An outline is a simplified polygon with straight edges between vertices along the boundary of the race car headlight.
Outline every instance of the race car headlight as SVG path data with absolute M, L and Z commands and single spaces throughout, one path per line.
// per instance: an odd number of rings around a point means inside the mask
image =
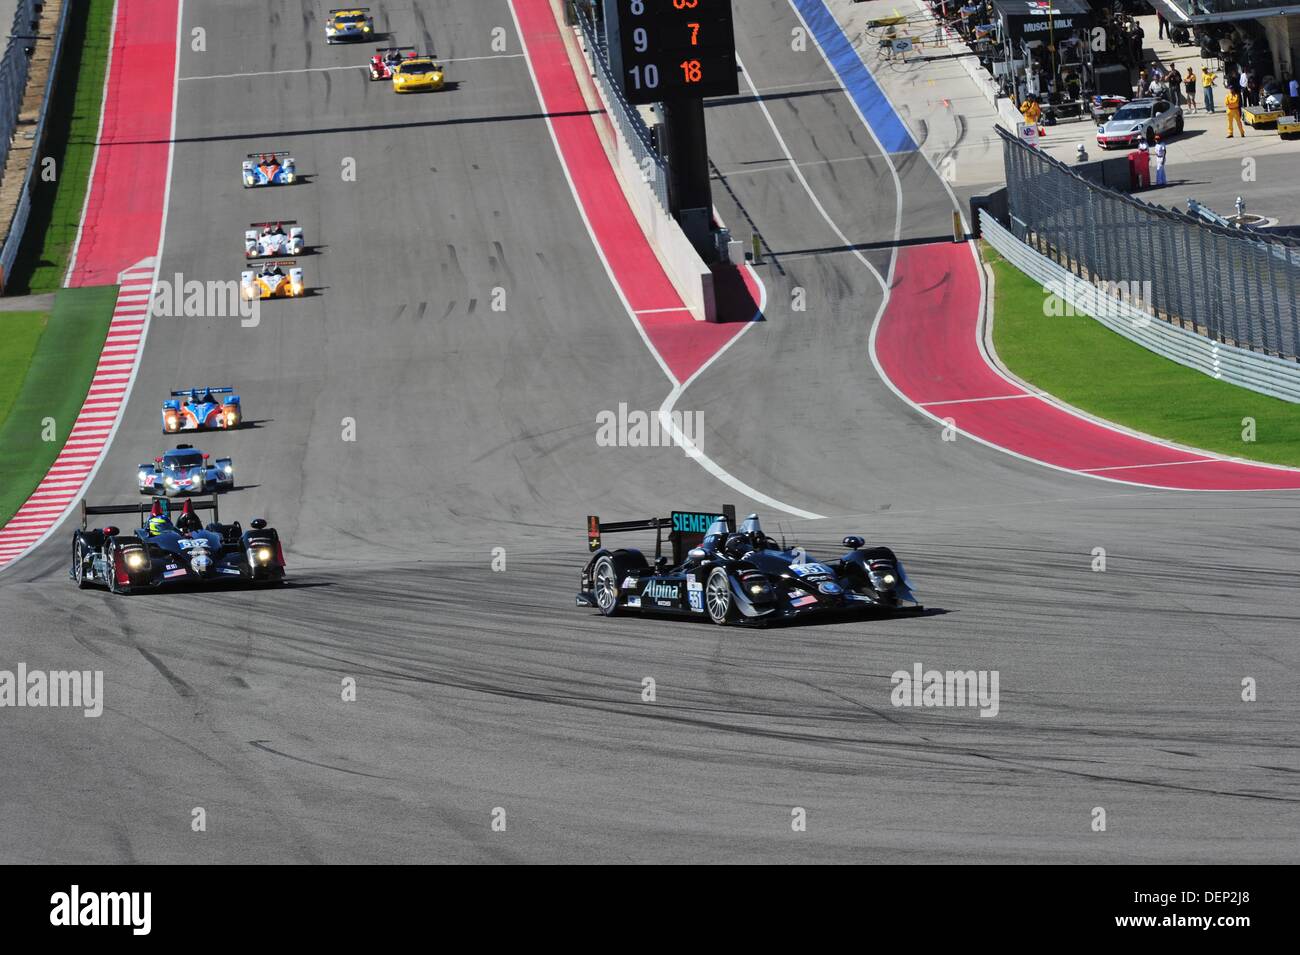
M 139 480 L 143 481 L 147 478 L 147 473 L 143 470 L 140 470 L 138 473 Z
M 291 172 L 285 173 L 285 181 L 288 183 L 293 183 L 296 179 L 296 175 Z
M 755 596 L 761 596 L 770 593 L 771 589 L 770 585 L 767 580 L 759 579 L 750 579 L 745 582 L 745 588 L 750 595 Z
M 257 560 L 263 563 L 266 563 L 270 561 L 272 557 L 272 553 L 271 548 L 263 547 L 258 549 L 255 553 Z
M 225 474 L 229 475 L 233 473 L 233 465 L 226 465 L 223 469 Z
M 169 486 L 173 485 L 175 483 L 172 477 L 168 476 L 169 477 L 165 477 L 165 484 Z
M 143 566 L 145 562 L 145 557 L 140 551 L 131 551 L 125 555 L 126 564 L 129 569 L 136 570 Z

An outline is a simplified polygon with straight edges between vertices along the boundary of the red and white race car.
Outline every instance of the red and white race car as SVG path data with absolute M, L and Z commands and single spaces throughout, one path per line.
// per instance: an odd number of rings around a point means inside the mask
M 371 81 L 386 80 L 391 79 L 394 68 L 404 59 L 411 59 L 416 57 L 416 47 L 402 47 L 377 48 L 369 63 L 369 76 Z

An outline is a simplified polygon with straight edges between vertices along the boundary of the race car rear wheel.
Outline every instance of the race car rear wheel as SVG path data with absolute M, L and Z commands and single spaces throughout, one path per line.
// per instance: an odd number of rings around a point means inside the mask
M 710 573 L 705 586 L 705 596 L 706 610 L 712 622 L 718 625 L 725 625 L 735 618 L 735 606 L 728 576 L 724 569 L 715 567 Z
M 617 571 L 611 558 L 605 555 L 597 561 L 593 574 L 593 588 L 597 606 L 601 613 L 606 616 L 613 616 L 618 611 L 618 595 L 619 589 Z

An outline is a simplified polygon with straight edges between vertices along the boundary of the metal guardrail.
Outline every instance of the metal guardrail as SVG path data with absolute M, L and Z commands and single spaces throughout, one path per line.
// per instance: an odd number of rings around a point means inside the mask
M 1212 225 L 1174 210 L 1161 208 L 1083 178 L 1064 164 L 999 128 L 1003 143 L 1009 207 L 1013 232 L 1087 283 L 1121 283 L 1149 290 L 1145 297 L 1152 313 L 1217 342 L 1300 361 L 1300 243 L 1281 237 Z
M 30 63 L 26 48 L 39 41 L 33 39 L 32 21 L 37 18 L 34 13 L 35 0 L 20 0 L 16 8 L 5 50 L 0 60 L 0 174 L 3 169 L 8 157 L 23 101 Z
M 50 102 L 57 79 L 63 41 L 73 2 L 68 0 L 62 6 L 53 41 L 49 72 L 44 89 L 40 115 L 34 133 L 33 148 L 18 201 L 8 227 L 5 239 L 0 249 L 0 293 L 10 276 L 23 240 L 30 210 L 33 185 L 40 163 L 40 152 L 43 147 Z M 33 0 L 24 0 L 15 19 L 17 24 L 22 12 L 22 6 L 33 7 Z M 20 46 L 18 53 L 24 59 L 24 86 L 26 81 L 26 55 Z M 7 61 L 15 41 L 11 40 L 5 55 Z M 8 152 L 10 138 L 5 138 L 5 159 Z M 21 106 L 22 92 L 20 88 L 18 105 Z M 13 118 L 16 125 L 18 115 L 15 111 Z M 0 159 L 0 172 L 5 162 Z M 6 68 L 0 64 L 0 71 Z
M 636 108 L 627 103 L 616 80 L 610 70 L 604 36 L 590 17 L 587 8 L 580 4 L 574 6 L 574 17 L 581 31 L 584 43 L 595 66 L 594 76 L 605 101 L 610 107 L 609 114 L 640 166 L 643 177 L 651 187 L 660 205 L 666 212 L 670 210 L 668 191 L 668 170 L 665 162 L 656 148 L 653 135 Z
M 1023 242 L 985 210 L 980 210 L 980 226 L 983 237 L 1009 262 L 1051 292 L 1057 294 L 1079 313 L 1086 314 L 1110 329 L 1155 353 L 1210 376 L 1260 393 L 1300 404 L 1300 365 L 1295 362 L 1218 342 L 1195 332 L 1164 321 L 1098 288 Z

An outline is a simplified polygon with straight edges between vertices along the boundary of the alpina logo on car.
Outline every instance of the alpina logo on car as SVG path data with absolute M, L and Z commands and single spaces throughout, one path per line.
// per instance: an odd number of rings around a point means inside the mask
M 642 594 L 642 596 L 648 599 L 676 599 L 678 596 L 678 587 L 673 584 L 658 582 L 652 582 L 647 585 Z

